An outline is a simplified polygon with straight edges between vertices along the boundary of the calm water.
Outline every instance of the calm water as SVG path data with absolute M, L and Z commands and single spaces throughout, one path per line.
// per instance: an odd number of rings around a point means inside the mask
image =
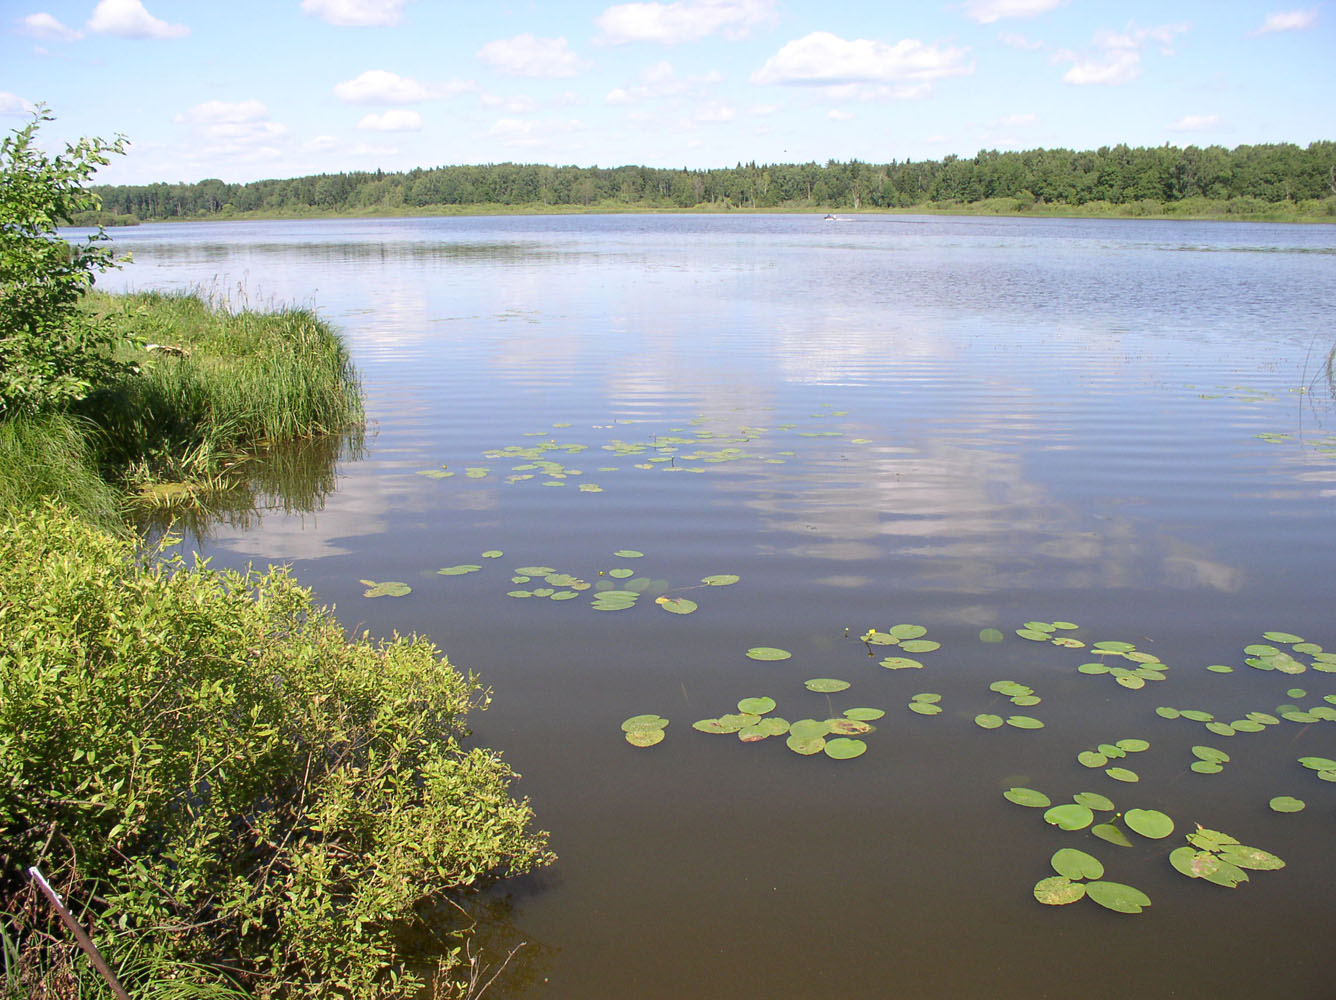
M 425 633 L 494 688 L 494 707 L 474 720 L 478 741 L 505 750 L 561 861 L 487 898 L 494 958 L 525 942 L 490 997 L 969 997 L 1333 995 L 1327 937 L 1336 901 L 1336 788 L 1295 762 L 1302 755 L 1336 756 L 1336 724 L 1287 722 L 1229 736 L 1155 714 L 1156 706 L 1203 709 L 1226 721 L 1336 694 L 1336 673 L 1269 673 L 1245 666 L 1243 647 L 1281 629 L 1336 650 L 1336 405 L 1326 359 L 1336 339 L 1336 228 L 1109 221 L 678 216 L 337 221 L 151 226 L 114 233 L 137 260 L 105 285 L 144 288 L 205 286 L 232 301 L 311 303 L 346 332 L 366 384 L 372 428 L 364 455 L 338 467 L 338 488 L 316 513 L 265 512 L 243 528 L 218 525 L 200 546 L 220 564 L 287 562 L 351 626 Z M 751 745 L 691 728 L 757 695 L 773 696 L 784 719 L 836 716 L 854 705 L 886 710 L 856 761 L 796 756 L 779 737 Z M 1058 803 L 1085 789 L 1175 818 L 1174 836 L 1117 848 L 1002 799 L 1013 784 L 1042 789 Z M 627 612 L 594 612 L 588 599 L 508 598 L 516 568 L 539 565 L 591 581 L 621 566 L 699 604 L 693 615 L 666 614 L 647 596 Z M 1036 904 L 1031 891 L 1061 846 L 1081 847 L 1154 900 L 1142 915 Z M 1288 861 L 1232 891 L 1177 875 L 1165 858 L 1199 822 Z M 1077 622 L 1078 641 L 1125 640 L 1168 663 L 1167 679 L 1134 691 L 1075 669 L 1099 657 L 1014 635 L 1029 620 Z M 919 623 L 942 648 L 917 655 L 923 669 L 885 670 L 858 635 L 899 623 Z M 1152 745 L 1123 761 L 1141 780 L 1123 784 L 1076 762 L 1079 751 L 1130 736 Z M 621 720 L 652 711 L 672 719 L 664 744 L 641 751 L 622 741 Z M 1046 728 L 982 730 L 971 721 L 980 712 L 1032 714 Z M 1214 776 L 1188 770 L 1196 743 L 1225 749 L 1233 760 Z M 1032 686 L 1042 703 L 1018 709 L 988 687 L 1002 678 Z M 410 583 L 409 597 L 365 599 L 360 579 Z M 844 678 L 852 688 L 827 697 L 803 688 L 808 677 Z M 906 703 L 924 691 L 942 695 L 940 715 L 911 714 Z M 762 664 L 743 655 L 759 644 L 791 650 L 791 660 Z M 1272 813 L 1267 800 L 1286 793 L 1308 801 L 1300 814 Z M 704 575 L 740 574 L 737 586 L 692 589 Z M 1001 645 L 980 642 L 984 626 L 1007 633 Z M 459 563 L 482 566 L 466 576 L 436 573 Z

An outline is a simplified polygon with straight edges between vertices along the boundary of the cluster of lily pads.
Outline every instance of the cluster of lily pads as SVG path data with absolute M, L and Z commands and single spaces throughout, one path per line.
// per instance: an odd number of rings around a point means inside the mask
M 1066 648 L 1084 648 L 1085 643 L 1073 637 L 1055 634 L 1061 632 L 1079 629 L 1077 624 L 1066 621 L 1045 622 L 1041 621 L 1029 621 L 1015 631 L 1017 635 L 1030 641 L 1047 642 Z M 991 637 L 984 641 L 992 641 Z
M 1176 871 L 1190 878 L 1202 879 L 1230 889 L 1250 880 L 1246 870 L 1265 871 L 1283 869 L 1286 863 L 1275 855 L 1260 849 L 1244 845 L 1230 835 L 1198 826 L 1196 832 L 1186 835 L 1188 845 L 1177 848 L 1169 854 L 1169 861 Z
M 1035 730 L 1044 728 L 1044 722 L 1029 715 L 1012 714 L 1004 719 L 1001 715 L 990 713 L 981 713 L 974 717 L 975 724 L 984 729 L 996 729 L 1005 724 L 1022 730 Z M 1030 687 L 1011 680 L 993 681 L 989 686 L 989 690 L 1006 697 L 1014 704 L 1020 707 L 1028 707 L 1039 704 L 1042 700 Z
M 862 707 L 847 709 L 841 717 L 822 720 L 807 718 L 791 723 L 782 718 L 769 715 L 777 706 L 773 698 L 762 696 L 741 699 L 737 704 L 737 711 L 714 718 L 703 719 L 693 723 L 693 729 L 710 734 L 735 734 L 742 743 L 759 742 L 773 736 L 785 736 L 788 748 L 799 755 L 808 756 L 823 753 L 828 757 L 841 760 L 857 758 L 867 750 L 866 743 L 853 737 L 869 734 L 877 728 L 871 723 L 886 714 L 880 709 Z M 837 685 L 848 683 L 826 679 L 815 679 L 806 683 L 807 689 L 816 691 L 843 690 Z
M 1150 898 L 1140 890 L 1122 883 L 1104 880 L 1104 865 L 1092 855 L 1074 848 L 1060 848 L 1050 859 L 1051 866 L 1057 875 L 1042 879 L 1034 885 L 1033 893 L 1037 901 L 1046 905 L 1066 905 L 1088 898 L 1103 907 L 1121 913 L 1136 914 L 1152 904 Z
M 1261 636 L 1268 642 L 1250 644 L 1244 648 L 1245 663 L 1254 669 L 1292 674 L 1302 673 L 1309 669 L 1319 672 L 1336 673 L 1336 653 L 1326 651 L 1321 645 L 1305 641 L 1302 637 L 1285 631 L 1265 631 Z M 1296 653 L 1310 656 L 1310 662 L 1306 664 L 1296 657 Z M 1274 643 L 1291 646 L 1289 651 L 1280 650 Z
M 662 742 L 665 737 L 664 731 L 669 724 L 669 720 L 655 714 L 641 714 L 627 719 L 621 724 L 626 741 L 633 746 L 643 748 L 656 745 Z
M 1138 753 L 1147 750 L 1150 745 L 1148 741 L 1138 738 L 1124 738 L 1111 743 L 1102 743 L 1094 748 L 1081 751 L 1077 756 L 1077 761 L 1087 768 L 1103 768 L 1107 776 L 1119 781 L 1133 783 L 1139 781 L 1137 773 L 1125 767 L 1119 766 L 1108 766 L 1109 761 L 1126 757 L 1130 753 Z
M 924 638 L 928 630 L 924 626 L 913 624 L 897 624 L 884 631 L 869 627 L 859 638 L 867 647 L 869 656 L 874 657 L 873 647 L 893 646 L 906 653 L 922 654 L 940 649 L 940 643 L 934 640 Z M 888 669 L 921 669 L 923 665 L 920 661 L 906 656 L 889 656 L 880 660 L 880 665 Z
M 1136 649 L 1135 645 L 1129 642 L 1104 640 L 1094 643 L 1090 647 L 1093 654 L 1105 657 L 1118 656 L 1139 665 L 1133 668 L 1110 666 L 1100 660 L 1079 665 L 1077 671 L 1089 675 L 1110 675 L 1119 685 L 1132 690 L 1142 689 L 1148 681 L 1162 681 L 1166 679 L 1165 672 L 1169 669 L 1156 655 Z

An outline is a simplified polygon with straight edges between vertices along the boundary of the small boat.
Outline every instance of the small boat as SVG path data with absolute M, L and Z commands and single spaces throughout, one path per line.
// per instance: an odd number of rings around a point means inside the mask
M 838 221 L 833 214 L 826 214 L 823 221 Z

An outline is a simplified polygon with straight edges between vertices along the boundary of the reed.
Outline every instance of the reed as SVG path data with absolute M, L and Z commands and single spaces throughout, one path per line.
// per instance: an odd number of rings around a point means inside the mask
M 0 422 L 0 517 L 39 506 L 45 500 L 55 500 L 87 520 L 108 527 L 119 525 L 117 491 L 98 473 L 96 455 L 88 440 L 92 428 L 87 422 L 68 414 L 56 413 L 36 416 L 18 416 Z

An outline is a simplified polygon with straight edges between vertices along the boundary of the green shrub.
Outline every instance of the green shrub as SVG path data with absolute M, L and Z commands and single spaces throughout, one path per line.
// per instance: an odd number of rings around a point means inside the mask
M 0 896 L 31 968 L 72 967 L 60 928 L 32 900 L 22 872 L 37 863 L 66 897 L 85 904 L 100 948 L 124 972 L 169 964 L 202 981 L 225 965 L 256 995 L 373 997 L 410 994 L 417 986 L 396 943 L 431 902 L 550 862 L 545 834 L 531 830 L 531 809 L 508 791 L 514 774 L 494 751 L 463 748 L 465 714 L 488 700 L 473 674 L 460 674 L 423 638 L 347 638 L 340 624 L 283 570 L 245 574 L 192 567 L 161 551 L 144 553 L 50 505 L 0 524 Z

